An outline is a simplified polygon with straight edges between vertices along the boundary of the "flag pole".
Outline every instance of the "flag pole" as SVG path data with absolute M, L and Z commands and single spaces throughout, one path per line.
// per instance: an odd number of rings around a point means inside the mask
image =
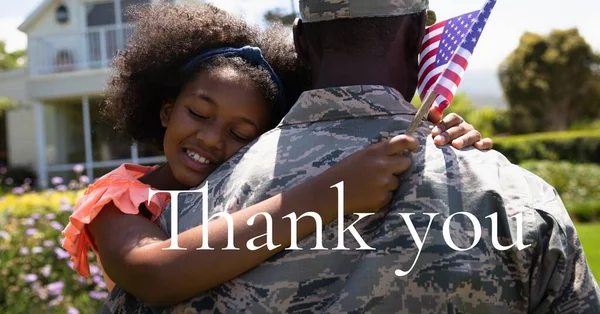
M 405 133 L 406 135 L 411 136 L 416 130 L 422 121 L 427 115 L 435 100 L 438 94 L 432 90 L 429 92 L 422 105 L 417 112 L 410 124 Z

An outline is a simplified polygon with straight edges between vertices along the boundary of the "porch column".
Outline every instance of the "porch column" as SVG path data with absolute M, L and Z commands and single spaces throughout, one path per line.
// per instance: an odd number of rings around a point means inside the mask
M 122 10 L 121 0 L 114 0 L 115 21 L 116 27 L 115 31 L 116 37 L 116 42 L 117 46 L 116 49 L 120 50 L 125 48 L 123 34 L 124 31 L 122 25 L 122 15 L 123 8 Z M 111 53 L 115 53 L 112 50 Z
M 131 146 L 131 151 L 130 149 L 132 162 L 134 164 L 138 164 L 139 162 L 138 146 L 136 142 L 134 142 Z
M 42 102 L 36 101 L 34 104 L 34 112 L 36 124 L 36 133 L 37 155 L 37 186 L 43 189 L 47 188 L 48 184 L 48 173 L 47 168 L 46 149 L 45 126 L 44 110 L 44 106 Z
M 82 110 L 83 114 L 84 134 L 85 156 L 85 163 L 86 173 L 91 183 L 94 180 L 93 175 L 93 162 L 92 147 L 91 128 L 90 115 L 89 102 L 89 98 L 87 95 L 82 97 Z

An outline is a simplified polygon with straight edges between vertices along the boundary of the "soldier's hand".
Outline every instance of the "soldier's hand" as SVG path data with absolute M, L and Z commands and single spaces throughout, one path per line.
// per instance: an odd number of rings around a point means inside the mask
M 440 146 L 450 144 L 457 149 L 461 149 L 466 147 L 473 146 L 481 150 L 487 150 L 493 148 L 493 141 L 489 138 L 482 139 L 481 133 L 475 129 L 472 125 L 468 123 L 460 116 L 454 113 L 450 113 L 440 121 L 430 121 L 437 124 L 432 130 L 432 134 L 435 144 Z
M 394 192 L 400 184 L 398 175 L 403 173 L 409 169 L 411 165 L 410 152 L 414 152 L 418 147 L 418 142 L 415 138 L 404 135 L 400 135 L 393 138 L 384 140 L 378 143 L 369 146 L 349 156 L 323 173 L 318 179 L 325 180 L 331 185 L 344 181 L 344 209 L 346 214 L 375 212 L 389 203 Z

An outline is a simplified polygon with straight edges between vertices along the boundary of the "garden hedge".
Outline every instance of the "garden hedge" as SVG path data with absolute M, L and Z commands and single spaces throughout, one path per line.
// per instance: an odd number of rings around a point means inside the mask
M 600 163 L 600 130 L 584 130 L 580 131 L 574 131 L 550 133 L 543 133 L 506 137 L 500 137 L 494 138 L 494 149 L 502 153 L 512 162 L 516 164 L 529 160 L 568 161 L 578 163 Z

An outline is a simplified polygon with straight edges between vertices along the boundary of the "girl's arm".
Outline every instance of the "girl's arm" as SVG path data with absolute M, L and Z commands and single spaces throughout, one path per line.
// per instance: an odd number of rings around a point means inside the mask
M 158 306 L 178 303 L 208 289 L 215 287 L 244 273 L 290 245 L 292 239 L 290 219 L 284 217 L 292 213 L 299 217 L 308 212 L 317 212 L 324 225 L 337 218 L 337 189 L 331 189 L 332 185 L 344 180 L 344 194 L 345 214 L 374 211 L 388 203 L 399 184 L 397 174 L 402 173 L 410 167 L 410 159 L 402 153 L 406 150 L 414 151 L 418 144 L 413 137 L 400 136 L 370 146 L 350 156 L 318 176 L 285 192 L 232 214 L 234 225 L 234 246 L 240 250 L 223 250 L 228 244 L 228 225 L 225 219 L 212 220 L 207 224 L 196 227 L 180 234 L 178 238 L 179 246 L 188 250 L 163 250 L 170 246 L 171 241 L 156 225 L 140 215 L 125 215 L 111 203 L 101 211 L 88 227 L 97 245 L 101 261 L 109 277 L 119 286 L 149 304 Z M 257 237 L 257 246 L 266 242 L 267 219 L 259 214 L 251 227 L 246 222 L 257 213 L 265 213 L 272 217 L 272 238 L 276 248 L 264 246 L 257 250 L 248 250 L 247 241 Z M 314 232 L 316 228 L 315 220 L 309 216 L 298 220 L 295 238 L 299 240 Z M 202 231 L 208 224 L 209 246 L 215 250 L 195 251 L 203 244 Z

